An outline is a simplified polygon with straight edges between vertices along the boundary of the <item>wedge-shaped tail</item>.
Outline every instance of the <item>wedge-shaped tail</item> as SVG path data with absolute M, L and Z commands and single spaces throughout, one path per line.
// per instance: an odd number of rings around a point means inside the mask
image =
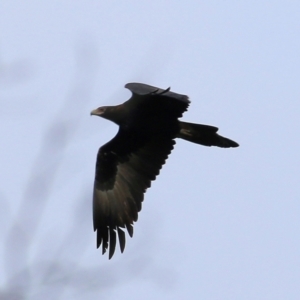
M 177 136 L 177 137 L 188 141 L 206 146 L 215 146 L 224 148 L 237 147 L 240 145 L 233 141 L 217 134 L 218 128 L 213 126 L 183 122 L 180 122 L 180 131 Z

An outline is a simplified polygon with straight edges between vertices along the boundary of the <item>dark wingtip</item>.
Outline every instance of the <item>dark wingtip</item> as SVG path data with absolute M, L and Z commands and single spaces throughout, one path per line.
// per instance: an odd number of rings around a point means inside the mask
M 133 228 L 132 224 L 126 224 L 126 227 L 128 232 L 131 238 L 133 235 Z
M 105 253 L 108 247 L 108 230 L 100 230 L 98 227 L 97 232 L 97 242 L 96 244 L 98 249 L 102 243 L 102 254 L 106 254 Z
M 102 254 L 103 256 L 106 252 L 107 245 L 105 248 L 105 245 L 103 241 L 102 248 Z
M 109 259 L 111 259 L 114 254 L 115 250 L 116 242 L 116 233 L 115 229 L 111 228 L 109 230 L 110 243 L 109 241 Z
M 95 229 L 97 230 L 97 235 L 96 246 L 98 249 L 101 245 L 102 250 L 102 254 L 103 256 L 106 252 L 109 245 L 109 252 L 108 259 L 110 260 L 113 256 L 115 252 L 117 237 L 117 232 L 120 246 L 121 253 L 123 253 L 125 248 L 126 239 L 125 236 L 125 231 L 118 227 L 116 229 L 112 228 L 107 228 L 107 230 L 101 234 L 100 230 Z M 133 227 L 130 223 L 129 225 L 126 225 L 127 231 L 132 238 L 133 234 Z
M 125 248 L 126 239 L 125 238 L 125 233 L 122 229 L 118 227 L 117 229 L 118 231 L 118 235 L 120 247 L 120 249 L 121 252 L 122 254 Z

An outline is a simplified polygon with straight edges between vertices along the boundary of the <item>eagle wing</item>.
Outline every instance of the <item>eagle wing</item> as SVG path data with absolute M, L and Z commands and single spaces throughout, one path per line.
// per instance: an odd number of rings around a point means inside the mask
M 133 233 L 133 224 L 138 218 L 138 213 L 141 209 L 145 191 L 156 177 L 172 150 L 175 143 L 175 139 L 179 129 L 178 119 L 188 107 L 188 97 L 145 85 L 135 84 L 126 85 L 133 93 L 132 98 L 123 104 L 131 108 L 131 113 L 128 117 L 128 123 L 121 125 L 117 134 L 112 140 L 99 149 L 97 157 L 93 201 L 93 213 L 94 229 L 97 233 L 97 247 L 102 246 L 103 255 L 109 246 L 109 258 L 113 257 L 118 236 L 121 252 L 125 249 L 125 227 L 131 237 Z M 177 99 L 173 94 L 178 95 Z

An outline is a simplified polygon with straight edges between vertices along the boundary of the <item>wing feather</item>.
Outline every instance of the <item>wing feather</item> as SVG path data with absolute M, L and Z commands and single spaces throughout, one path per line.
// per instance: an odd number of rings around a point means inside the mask
M 125 238 L 125 232 L 119 227 L 117 227 L 119 241 L 121 254 L 122 252 L 123 254 L 123 252 L 125 248 L 126 239 Z
M 116 232 L 114 228 L 110 227 L 109 232 L 110 241 L 109 242 L 109 260 L 112 257 L 115 251 L 116 243 Z

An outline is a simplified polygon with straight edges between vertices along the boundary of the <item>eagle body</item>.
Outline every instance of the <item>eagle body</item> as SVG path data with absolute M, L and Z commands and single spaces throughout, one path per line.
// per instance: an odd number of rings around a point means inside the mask
M 217 134 L 218 128 L 212 126 L 182 122 L 178 120 L 188 108 L 190 102 L 187 96 L 172 92 L 168 89 L 164 90 L 149 85 L 138 83 L 129 83 L 124 86 L 132 92 L 132 97 L 121 105 L 100 107 L 92 111 L 91 115 L 97 115 L 114 122 L 120 127 L 114 138 L 99 149 L 97 156 L 93 198 L 93 217 L 94 229 L 97 233 L 97 247 L 102 246 L 103 255 L 109 247 L 109 259 L 114 255 L 118 235 L 121 253 L 125 247 L 125 229 L 132 238 L 133 232 L 133 223 L 137 221 L 142 202 L 144 198 L 144 194 L 156 177 L 174 147 L 176 138 L 181 138 L 191 142 L 208 146 L 216 146 L 226 148 L 239 146 L 236 142 L 221 136 Z

